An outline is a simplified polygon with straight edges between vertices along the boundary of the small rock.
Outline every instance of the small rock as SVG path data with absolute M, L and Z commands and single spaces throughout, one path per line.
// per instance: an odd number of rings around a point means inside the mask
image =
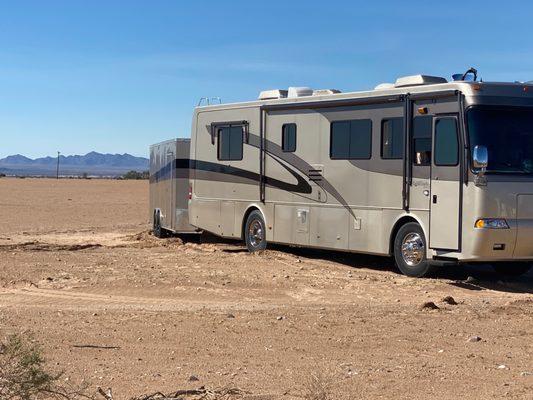
M 475 277 L 470 276 L 469 275 L 465 281 L 467 283 L 476 283 L 477 281 L 477 279 L 473 278 Z
M 439 308 L 434 302 L 430 301 L 422 304 L 420 308 L 421 310 L 428 309 L 434 310 L 438 310 Z
M 196 376 L 195 375 L 191 375 L 188 379 L 189 382 L 192 382 L 199 381 L 199 378 Z
M 236 317 L 232 314 L 230 313 L 225 316 L 230 319 L 234 319 Z
M 279 321 L 283 320 L 285 318 L 282 316 L 278 316 L 276 319 Z
M 533 372 L 525 371 L 523 372 L 522 372 L 519 374 L 523 377 L 529 376 L 533 376 Z
M 471 336 L 468 340 L 468 342 L 478 342 L 482 340 L 482 338 L 478 336 Z
M 458 304 L 452 296 L 447 296 L 442 299 L 442 301 L 445 303 L 451 305 L 456 305 Z
M 508 367 L 506 365 L 502 364 L 497 367 L 497 368 L 501 370 L 508 369 Z

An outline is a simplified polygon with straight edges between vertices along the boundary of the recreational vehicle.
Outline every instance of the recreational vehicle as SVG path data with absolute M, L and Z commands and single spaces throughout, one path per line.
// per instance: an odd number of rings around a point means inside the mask
M 292 88 L 261 92 L 257 101 L 200 106 L 193 111 L 190 157 L 161 160 L 153 174 L 159 179 L 188 176 L 188 185 L 182 185 L 181 198 L 188 198 L 188 224 L 223 237 L 243 239 L 251 252 L 264 250 L 269 242 L 326 249 L 393 256 L 400 271 L 409 276 L 421 277 L 430 274 L 437 264 L 490 263 L 500 273 L 516 275 L 527 272 L 533 259 L 533 83 L 491 83 L 468 79 L 468 73 L 449 82 L 441 77 L 419 75 L 398 78 L 394 84 L 382 84 L 370 91 L 344 93 L 327 89 Z M 160 212 L 153 205 L 154 226 L 162 227 L 163 218 L 175 218 L 172 210 Z

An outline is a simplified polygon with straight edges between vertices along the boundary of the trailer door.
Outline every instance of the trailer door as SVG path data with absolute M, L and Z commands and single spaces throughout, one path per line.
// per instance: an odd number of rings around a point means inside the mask
M 174 191 L 175 183 L 175 155 L 173 151 L 168 148 L 166 154 L 165 167 L 168 172 L 168 180 L 166 180 L 165 187 L 164 197 L 161 202 L 162 210 L 162 214 L 161 223 L 163 227 L 170 230 L 174 230 L 174 217 L 175 213 L 174 208 L 175 201 L 174 199 L 175 195 Z M 171 144 L 175 147 L 175 142 Z
M 454 251 L 459 250 L 460 241 L 460 209 L 461 187 L 460 146 L 457 114 L 437 116 L 433 119 L 433 146 L 431 170 L 430 213 L 430 248 Z

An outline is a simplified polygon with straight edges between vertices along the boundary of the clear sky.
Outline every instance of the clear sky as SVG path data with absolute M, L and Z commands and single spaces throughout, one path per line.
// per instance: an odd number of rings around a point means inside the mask
M 533 80 L 533 2 L 469 1 L 275 1 L 199 1 L 70 0 L 56 1 L 0 0 L 0 157 L 18 153 L 34 157 L 54 154 L 58 149 L 64 154 L 83 154 L 92 151 L 146 155 L 149 144 L 170 138 L 190 136 L 191 112 L 201 96 L 220 96 L 224 103 L 256 99 L 260 90 L 293 86 L 310 86 L 316 88 L 336 88 L 346 91 L 373 88 L 377 83 L 394 81 L 397 76 L 419 73 L 446 76 L 476 66 L 484 80 Z

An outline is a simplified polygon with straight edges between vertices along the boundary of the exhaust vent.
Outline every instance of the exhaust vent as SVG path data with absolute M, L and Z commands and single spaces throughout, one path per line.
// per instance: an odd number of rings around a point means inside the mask
M 288 91 L 286 90 L 278 89 L 275 89 L 271 90 L 261 91 L 259 95 L 258 100 L 264 100 L 277 99 L 286 98 L 288 93 Z
M 328 95 L 341 93 L 341 91 L 336 89 L 316 89 L 318 90 L 313 90 L 313 96 L 315 96 Z
M 378 85 L 373 89 L 378 90 L 383 90 L 390 89 L 395 87 L 395 85 L 391 83 L 382 83 Z

